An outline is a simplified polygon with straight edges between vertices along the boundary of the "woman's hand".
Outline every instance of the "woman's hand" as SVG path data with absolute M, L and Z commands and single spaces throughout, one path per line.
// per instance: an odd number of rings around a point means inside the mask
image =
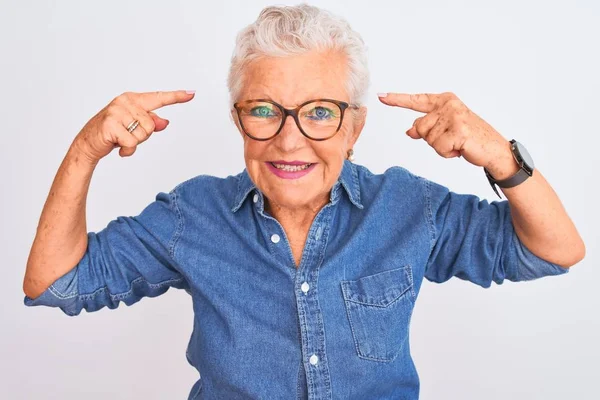
M 75 146 L 88 160 L 94 164 L 107 155 L 116 147 L 120 146 L 119 155 L 123 157 L 130 156 L 136 151 L 137 145 L 147 140 L 153 132 L 163 131 L 167 126 L 169 121 L 156 115 L 152 110 L 171 104 L 187 102 L 194 97 L 194 92 L 178 91 L 161 91 L 141 93 L 126 92 L 116 97 L 105 107 L 87 122 L 74 141 Z M 139 124 L 131 133 L 125 128 L 135 119 L 139 120 Z
M 401 107 L 423 112 L 427 114 L 416 119 L 406 134 L 414 139 L 423 139 L 443 157 L 447 158 L 463 156 L 467 161 L 474 165 L 487 168 L 492 175 L 502 163 L 512 160 L 512 154 L 510 148 L 510 142 L 501 135 L 495 129 L 473 112 L 454 94 L 449 92 L 438 94 L 413 94 L 395 93 L 379 94 L 379 98 L 384 104 Z M 512 163 L 513 164 L 516 172 L 517 166 L 513 159 Z

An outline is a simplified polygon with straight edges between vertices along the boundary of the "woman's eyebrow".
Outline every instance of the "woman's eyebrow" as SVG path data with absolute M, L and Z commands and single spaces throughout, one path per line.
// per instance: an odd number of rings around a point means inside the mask
M 301 97 L 303 98 L 294 104 L 285 104 L 264 92 L 258 92 L 248 97 L 248 99 L 264 99 L 273 101 L 287 108 L 295 108 L 300 105 L 311 100 L 320 99 L 336 99 L 337 96 L 326 95 L 320 94 L 313 94 Z

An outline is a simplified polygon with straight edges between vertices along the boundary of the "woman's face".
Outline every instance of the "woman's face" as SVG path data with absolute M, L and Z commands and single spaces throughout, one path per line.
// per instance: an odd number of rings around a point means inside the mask
M 348 150 L 352 148 L 364 125 L 366 114 L 366 106 L 359 109 L 346 109 L 340 129 L 333 137 L 323 141 L 315 141 L 303 136 L 291 115 L 287 119 L 279 134 L 270 140 L 264 141 L 253 140 L 242 132 L 235 109 L 232 114 L 244 141 L 244 155 L 247 170 L 252 180 L 265 195 L 270 205 L 290 209 L 309 208 L 315 212 L 328 202 L 330 190 L 340 174 Z M 256 99 L 268 99 L 276 102 L 287 108 L 294 108 L 309 100 L 325 98 L 350 102 L 345 88 L 347 73 L 346 59 L 342 54 L 335 52 L 311 52 L 301 55 L 286 57 L 267 57 L 258 59 L 247 65 L 243 80 L 244 84 L 237 101 Z M 300 177 L 285 177 L 270 164 L 272 161 L 299 162 L 314 164 Z

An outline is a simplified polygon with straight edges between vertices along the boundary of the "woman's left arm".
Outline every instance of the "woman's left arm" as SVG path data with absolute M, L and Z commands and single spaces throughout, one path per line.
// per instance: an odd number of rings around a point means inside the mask
M 510 142 L 485 121 L 472 111 L 452 92 L 438 94 L 379 93 L 379 99 L 385 104 L 427 113 L 427 115 L 417 118 L 410 129 L 405 133 L 413 139 L 423 139 L 444 158 L 462 157 L 473 165 L 485 167 L 496 180 L 505 179 L 515 174 L 519 168 L 511 152 Z M 539 171 L 535 169 L 532 176 L 520 184 L 511 188 L 502 188 L 510 206 L 514 229 L 521 242 L 535 255 L 547 261 L 565 267 L 569 267 L 581 261 L 585 255 L 585 245 L 573 223 L 555 192 Z
M 569 267 L 581 261 L 585 255 L 585 245 L 576 228 L 554 190 L 539 171 L 535 169 L 532 176 L 520 184 L 511 188 L 501 188 L 509 203 L 515 232 L 525 246 L 539 257 L 564 267 Z M 496 180 L 502 180 L 515 174 L 519 169 L 510 149 L 510 142 L 506 141 L 503 147 L 501 143 L 498 148 L 498 156 L 485 167 Z

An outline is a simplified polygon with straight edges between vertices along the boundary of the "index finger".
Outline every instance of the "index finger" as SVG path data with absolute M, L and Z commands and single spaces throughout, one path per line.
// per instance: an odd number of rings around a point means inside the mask
M 379 96 L 380 101 L 388 105 L 396 106 L 411 109 L 417 111 L 428 113 L 432 111 L 440 105 L 444 98 L 444 94 L 438 94 L 424 93 L 418 94 L 396 93 L 388 93 L 384 96 Z
M 176 91 L 159 91 L 138 93 L 134 100 L 145 110 L 150 111 L 169 105 L 186 102 L 192 99 L 194 96 L 195 91 L 178 90 Z

